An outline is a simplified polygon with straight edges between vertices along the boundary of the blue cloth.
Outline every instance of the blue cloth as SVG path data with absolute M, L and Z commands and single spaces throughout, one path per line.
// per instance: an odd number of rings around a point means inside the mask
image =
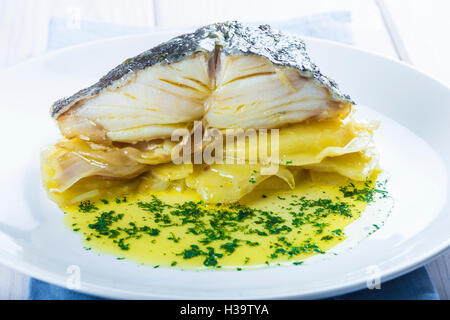
M 133 34 L 140 34 L 158 30 L 158 28 L 128 26 L 99 22 L 88 21 L 82 20 L 76 24 L 66 19 L 55 17 L 50 20 L 47 47 L 48 51 L 91 41 Z M 332 12 L 316 14 L 282 22 L 270 22 L 273 27 L 289 32 L 312 37 L 326 39 L 350 44 L 353 42 L 351 28 L 351 16 L 350 12 L 343 11 L 341 12 Z M 253 24 L 262 24 L 266 22 L 255 23 Z
M 367 289 L 351 293 L 333 298 L 336 300 L 439 300 L 439 296 L 433 284 L 425 267 L 422 267 L 405 275 L 381 284 L 381 289 Z
M 422 267 L 401 277 L 395 279 L 381 284 L 381 289 L 367 289 L 332 298 L 335 300 L 438 300 L 439 297 L 435 289 L 425 268 Z M 32 279 L 30 285 L 29 299 L 36 300 L 97 300 L 102 298 L 97 297 L 76 292 L 41 281 L 36 279 Z
M 74 24 L 62 18 L 53 18 L 50 22 L 47 48 L 51 50 L 90 41 L 132 34 L 155 31 L 155 28 L 150 28 L 126 26 L 96 22 L 84 21 Z M 338 300 L 361 299 L 400 299 L 419 300 L 428 299 L 433 300 L 440 299 L 425 268 L 422 267 L 406 275 L 382 284 L 380 289 L 364 290 L 333 298 Z M 352 43 L 351 16 L 349 12 L 331 12 L 312 15 L 285 22 L 271 23 L 274 27 L 302 35 L 348 43 Z M 30 283 L 29 299 L 37 300 L 42 299 L 72 300 L 89 299 L 102 299 L 97 297 L 76 292 L 46 283 L 33 278 Z

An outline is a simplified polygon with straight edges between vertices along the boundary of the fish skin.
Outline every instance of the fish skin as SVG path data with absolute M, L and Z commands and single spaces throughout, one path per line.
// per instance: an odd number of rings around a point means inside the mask
M 93 85 L 80 91 L 69 97 L 58 100 L 52 106 L 50 112 L 52 117 L 56 119 L 80 101 L 94 97 L 106 89 L 117 88 L 129 82 L 137 72 L 158 64 L 169 65 L 187 58 L 197 53 L 202 52 L 215 55 L 218 47 L 221 54 L 230 55 L 257 55 L 265 58 L 275 65 L 295 68 L 303 77 L 312 79 L 319 86 L 327 88 L 330 93 L 332 100 L 339 102 L 347 102 L 354 103 L 348 95 L 341 92 L 335 81 L 322 74 L 317 66 L 312 62 L 307 53 L 305 44 L 302 39 L 297 36 L 272 29 L 269 25 L 261 25 L 257 27 L 245 25 L 235 21 L 227 22 L 208 25 L 198 29 L 192 33 L 184 34 L 176 37 L 123 62 L 112 70 Z

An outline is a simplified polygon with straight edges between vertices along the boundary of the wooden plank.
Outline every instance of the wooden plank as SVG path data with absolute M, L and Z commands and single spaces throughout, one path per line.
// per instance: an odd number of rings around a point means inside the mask
M 0 50 L 0 69 L 7 67 L 46 52 L 49 22 L 52 17 L 64 17 L 77 28 L 77 20 L 97 21 L 133 26 L 144 26 L 153 27 L 155 23 L 154 19 L 155 15 L 153 9 L 154 5 L 152 0 L 98 0 L 94 1 L 88 0 L 13 0 L 1 0 L 0 5 L 0 43 L 2 43 L 2 50 Z
M 0 300 L 12 300 L 27 299 L 28 295 L 29 281 L 29 277 L 22 274 L 6 267 L 0 264 Z
M 399 59 L 410 64 L 411 60 L 403 42 L 403 40 L 400 35 L 396 25 L 388 9 L 384 0 L 376 0 L 377 6 L 378 4 L 379 9 L 387 30 L 389 34 L 394 47 L 397 53 Z
M 426 265 L 426 267 L 435 286 L 442 300 L 450 300 L 450 248 L 446 252 L 432 262 Z
M 2 45 L 2 50 L 0 50 L 0 68 L 9 66 L 45 52 L 48 30 L 48 16 L 50 0 L 42 0 L 38 2 L 30 0 L 5 0 L 0 2 L 0 42 Z
M 450 2 L 437 0 L 432 2 L 421 0 L 377 0 L 381 10 L 384 14 L 385 21 L 400 58 L 406 62 L 411 63 L 443 81 L 450 86 L 450 62 L 447 58 L 450 54 L 450 41 L 446 41 L 450 28 L 450 21 L 447 14 L 450 10 Z M 450 249 L 442 255 L 426 266 L 432 280 L 441 298 L 446 300 L 450 299 Z
M 450 27 L 450 20 L 448 17 L 450 10 L 450 1 L 446 0 L 435 0 L 431 1 L 423 0 L 385 0 L 386 7 L 388 8 L 396 24 L 401 37 L 414 65 L 442 81 L 450 87 L 450 61 L 448 58 L 450 55 L 450 43 L 449 39 Z
M 78 15 L 80 19 L 90 21 L 113 23 L 120 25 L 151 27 L 155 26 L 154 15 L 154 5 L 152 0 L 94 0 L 52 0 L 52 16 L 67 17 L 74 13 Z

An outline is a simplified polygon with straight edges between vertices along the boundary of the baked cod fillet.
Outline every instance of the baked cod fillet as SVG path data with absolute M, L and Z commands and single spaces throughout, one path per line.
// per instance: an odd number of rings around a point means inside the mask
M 321 73 L 318 67 L 310 60 L 303 41 L 295 36 L 274 30 L 266 25 L 251 27 L 234 21 L 205 26 L 192 33 L 181 35 L 127 60 L 115 68 L 93 85 L 54 103 L 51 113 L 65 139 L 44 151 L 42 156 L 44 183 L 53 199 L 60 203 L 66 203 L 101 194 L 112 186 L 131 185 L 136 189 L 164 189 L 175 183 L 195 190 L 208 202 L 233 202 L 250 192 L 261 182 L 272 177 L 260 176 L 249 186 L 248 181 L 254 171 L 259 171 L 254 166 L 240 167 L 217 165 L 201 167 L 185 165 L 177 166 L 171 163 L 171 152 L 176 144 L 169 140 L 174 130 L 182 128 L 192 130 L 195 121 L 202 121 L 206 128 L 229 129 L 279 129 L 281 134 L 279 165 L 283 166 L 276 177 L 292 187 L 299 169 L 340 173 L 350 178 L 363 180 L 368 177 L 377 165 L 377 156 L 372 145 L 372 132 L 376 125 L 359 123 L 351 117 L 353 103 L 348 95 L 342 94 L 336 83 Z M 223 198 L 207 184 L 218 185 L 221 178 L 229 190 Z M 341 158 L 349 153 L 348 160 Z

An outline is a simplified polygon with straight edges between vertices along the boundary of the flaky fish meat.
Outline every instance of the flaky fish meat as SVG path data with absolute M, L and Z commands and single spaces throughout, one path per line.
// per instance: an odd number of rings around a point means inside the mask
M 275 128 L 313 118 L 332 118 L 340 115 L 344 116 L 349 112 L 352 102 L 349 96 L 341 93 L 334 81 L 323 75 L 307 54 L 304 42 L 296 36 L 273 30 L 267 24 L 257 27 L 249 26 L 236 22 L 229 22 L 209 25 L 189 34 L 182 35 L 127 60 L 112 70 L 95 84 L 55 103 L 51 109 L 52 116 L 57 120 L 62 133 L 67 138 L 81 137 L 95 142 L 114 141 L 131 143 L 169 137 L 174 129 L 187 127 L 195 120 L 205 120 L 209 126 L 217 128 Z

